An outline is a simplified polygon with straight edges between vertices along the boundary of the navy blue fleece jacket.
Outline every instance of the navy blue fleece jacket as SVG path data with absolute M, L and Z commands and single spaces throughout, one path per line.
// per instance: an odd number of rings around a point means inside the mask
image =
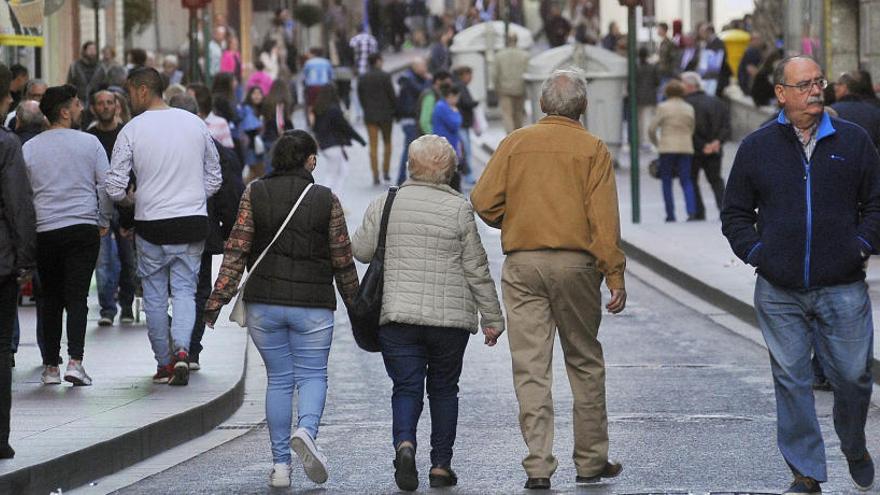
M 880 243 L 880 159 L 867 133 L 855 124 L 823 115 L 817 130 L 817 144 L 811 159 L 807 159 L 790 123 L 782 111 L 776 119 L 746 137 L 739 148 L 727 184 L 722 212 L 722 231 L 737 256 L 757 269 L 758 273 L 774 285 L 792 289 L 805 289 L 851 283 L 865 278 L 863 263 L 867 255 L 876 253 Z

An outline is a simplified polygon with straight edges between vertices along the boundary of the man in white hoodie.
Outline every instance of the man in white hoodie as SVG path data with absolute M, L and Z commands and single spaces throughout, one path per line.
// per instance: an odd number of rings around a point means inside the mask
M 220 188 L 222 180 L 219 158 L 213 141 L 204 122 L 197 116 L 182 110 L 168 107 L 162 99 L 164 84 L 160 74 L 153 68 L 139 68 L 129 74 L 126 85 L 135 117 L 120 132 L 115 145 L 106 183 L 107 194 L 116 202 L 130 200 L 135 203 L 135 225 L 139 275 L 142 279 L 145 310 L 149 336 L 158 366 L 153 382 L 174 385 L 187 385 L 189 372 L 188 359 L 190 339 L 195 317 L 194 298 L 201 257 L 208 231 L 206 200 Z M 167 315 L 169 292 L 169 281 L 173 308 L 173 320 L 170 325 Z M 136 179 L 136 186 L 129 187 L 131 171 Z

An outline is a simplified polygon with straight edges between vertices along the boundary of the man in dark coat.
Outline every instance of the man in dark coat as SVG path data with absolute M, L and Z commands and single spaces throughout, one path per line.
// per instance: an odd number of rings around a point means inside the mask
M 777 405 L 777 444 L 795 480 L 785 493 L 822 494 L 820 484 L 828 480 L 825 445 L 814 405 L 810 352 L 815 351 L 824 366 L 833 389 L 833 422 L 853 484 L 861 491 L 869 491 L 874 483 L 875 466 L 867 447 L 865 427 L 871 402 L 874 326 L 864 262 L 880 248 L 880 158 L 865 132 L 853 123 L 828 116 L 822 92 L 828 83 L 818 63 L 806 55 L 783 58 L 774 71 L 775 94 L 782 108 L 776 120 L 743 138 L 729 174 L 722 213 L 722 231 L 738 258 L 757 269 L 754 303 L 757 319 L 769 351 Z
M 695 108 L 695 129 L 693 137 L 694 153 L 694 158 L 692 170 L 692 178 L 696 199 L 696 213 L 694 218 L 698 220 L 705 220 L 706 216 L 705 206 L 700 191 L 698 180 L 700 169 L 704 173 L 712 188 L 717 207 L 721 210 L 725 185 L 721 175 L 722 151 L 724 142 L 730 139 L 731 133 L 730 116 L 726 105 L 721 99 L 702 90 L 700 76 L 694 72 L 686 72 L 680 75 L 686 89 L 685 100 Z
M 43 131 L 45 127 L 45 118 L 40 110 L 38 102 L 31 100 L 25 100 L 20 103 L 17 110 L 16 121 L 14 132 L 19 138 L 22 145 L 35 136 Z
M 880 107 L 858 95 L 859 87 L 862 83 L 860 74 L 855 71 L 844 73 L 840 77 L 835 85 L 835 96 L 836 102 L 830 106 L 838 113 L 839 118 L 853 122 L 863 128 L 868 134 L 875 147 L 880 148 Z
M 374 184 L 379 184 L 378 159 L 378 146 L 379 132 L 381 131 L 383 143 L 383 160 L 382 164 L 383 178 L 386 183 L 390 183 L 390 164 L 392 147 L 392 127 L 396 112 L 396 105 L 397 101 L 390 75 L 382 69 L 383 60 L 380 53 L 375 53 L 368 56 L 369 70 L 358 79 L 357 93 L 364 112 L 364 120 L 368 131 L 370 160 Z
M 11 401 L 12 336 L 17 312 L 17 298 L 20 281 L 27 278 L 35 266 L 36 222 L 31 188 L 18 138 L 9 130 L 0 127 L 0 206 L 0 215 L 4 219 L 0 224 L 0 459 L 14 458 L 15 452 L 9 444 Z M 11 104 L 10 87 L 12 74 L 8 67 L 0 63 L 0 119 L 4 118 Z

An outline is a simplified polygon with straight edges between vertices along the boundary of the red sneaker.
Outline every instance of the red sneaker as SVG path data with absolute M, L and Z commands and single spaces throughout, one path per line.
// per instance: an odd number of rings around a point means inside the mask
M 173 371 L 171 379 L 168 382 L 169 385 L 176 386 L 184 386 L 188 384 L 189 373 L 188 354 L 185 350 L 181 349 L 175 354 L 175 362 L 173 366 Z
M 152 377 L 153 383 L 160 384 L 167 384 L 172 376 L 174 369 L 172 365 L 168 365 L 166 366 L 161 366 L 157 367 L 157 373 Z

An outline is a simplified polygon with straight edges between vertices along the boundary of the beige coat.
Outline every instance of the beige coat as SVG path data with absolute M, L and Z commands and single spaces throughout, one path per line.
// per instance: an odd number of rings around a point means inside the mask
M 585 252 L 594 255 L 610 289 L 624 288 L 625 256 L 621 246 L 617 191 L 611 153 L 603 142 L 589 132 L 577 121 L 559 116 L 546 116 L 534 125 L 512 132 L 500 143 L 471 193 L 472 206 L 488 225 L 501 229 L 502 248 L 506 254 L 522 251 L 551 250 Z
M 525 81 L 523 77 L 528 68 L 529 60 L 529 55 L 527 51 L 519 48 L 505 48 L 496 53 L 493 65 L 493 73 L 495 88 L 498 95 L 523 97 L 526 93 Z
M 481 314 L 481 326 L 504 330 L 504 322 L 496 289 L 489 271 L 488 259 L 481 242 L 470 203 L 462 195 L 447 186 L 409 180 L 401 187 L 395 199 L 389 219 L 386 244 L 383 303 L 380 325 L 392 322 L 417 325 L 460 328 L 476 333 L 478 328 L 477 311 Z M 377 246 L 381 217 L 387 195 L 382 195 L 371 203 L 366 212 L 362 224 L 351 239 L 354 257 L 364 263 L 370 262 Z
M 649 136 L 652 142 L 661 154 L 671 153 L 686 154 L 694 154 L 693 143 L 693 137 L 695 126 L 695 113 L 693 107 L 681 98 L 676 97 L 666 100 L 658 105 L 655 116 L 649 128 Z M 660 137 L 656 136 L 658 128 L 660 132 Z

